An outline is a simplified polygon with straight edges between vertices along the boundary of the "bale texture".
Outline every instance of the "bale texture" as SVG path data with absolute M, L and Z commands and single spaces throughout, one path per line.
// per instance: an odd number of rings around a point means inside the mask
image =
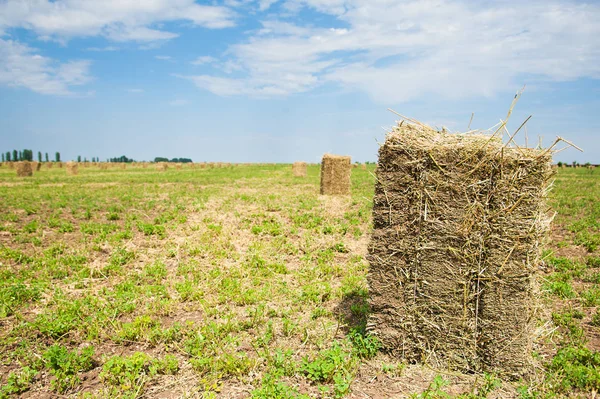
M 297 177 L 306 177 L 307 173 L 307 163 L 305 162 L 294 162 L 292 166 L 292 171 L 294 176 Z
M 157 164 L 157 170 L 162 171 L 166 171 L 168 168 L 168 166 L 166 162 L 161 162 Z
M 346 195 L 350 194 L 351 184 L 351 172 L 352 168 L 350 156 L 341 156 L 329 154 L 325 154 L 322 159 L 321 168 L 321 176 L 320 193 L 323 195 Z
M 550 218 L 547 214 L 546 196 L 553 171 L 551 167 L 552 155 L 549 151 L 509 147 L 493 136 L 481 134 L 452 134 L 438 131 L 414 121 L 400 123 L 388 136 L 380 149 L 373 209 L 374 229 L 368 251 L 371 312 L 368 323 L 369 330 L 379 337 L 386 351 L 413 362 L 424 362 L 465 372 L 492 372 L 511 378 L 520 378 L 530 371 L 533 338 L 536 283 L 535 272 L 540 262 L 541 244 L 549 230 Z
M 22 177 L 29 177 L 33 175 L 33 169 L 31 163 L 27 161 L 22 161 L 24 162 L 20 162 L 16 163 L 16 170 L 17 176 Z
M 67 175 L 71 175 L 73 176 L 78 175 L 78 164 L 75 162 L 67 162 L 66 165 L 66 171 Z

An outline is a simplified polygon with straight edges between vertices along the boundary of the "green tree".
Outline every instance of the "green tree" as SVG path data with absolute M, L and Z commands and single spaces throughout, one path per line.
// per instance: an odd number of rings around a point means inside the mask
M 24 149 L 21 153 L 21 160 L 24 161 L 28 161 L 32 162 L 33 160 L 33 151 L 28 149 Z
M 49 157 L 47 151 L 45 154 L 45 162 L 49 162 Z
M 7 151 L 6 154 L 6 161 L 9 162 L 11 161 L 11 155 L 10 151 Z
M 77 158 L 77 162 L 81 162 L 81 157 L 80 154 Z
M 15 162 L 19 160 L 18 150 L 17 152 L 17 150 L 13 150 L 13 156 L 12 158 L 14 162 L 15 160 Z
M 55 161 L 57 162 L 61 162 L 60 154 L 61 153 L 57 152 L 55 154 Z
M 2 162 L 5 162 L 5 154 L 3 153 L 1 154 Z
M 38 152 L 38 160 L 41 164 L 42 160 L 42 154 L 39 150 Z
M 23 153 L 22 151 L 18 151 L 18 161 L 23 161 Z

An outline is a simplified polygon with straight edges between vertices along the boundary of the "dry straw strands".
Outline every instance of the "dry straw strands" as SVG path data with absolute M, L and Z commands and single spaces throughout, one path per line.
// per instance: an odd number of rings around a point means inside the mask
M 67 162 L 66 165 L 66 171 L 67 175 L 71 175 L 73 176 L 78 175 L 78 164 L 75 162 Z
M 552 151 L 505 145 L 497 135 L 481 134 L 454 134 L 435 130 L 417 121 L 405 118 L 389 134 L 380 149 L 373 209 L 374 230 L 369 247 L 369 281 L 372 310 L 367 328 L 380 338 L 385 349 L 398 357 L 463 371 L 494 372 L 514 379 L 526 375 L 530 368 L 536 291 L 535 272 L 540 262 L 540 249 L 550 224 L 546 201 L 552 175 Z
M 292 166 L 292 168 L 293 176 L 298 177 L 306 177 L 307 175 L 307 163 L 305 162 L 294 162 Z
M 29 177 L 33 175 L 33 170 L 32 165 L 31 163 L 27 161 L 22 161 L 24 162 L 20 162 L 16 163 L 16 170 L 17 176 L 22 177 Z
M 351 171 L 352 167 L 351 162 L 351 157 L 347 156 L 341 156 L 329 154 L 325 154 L 322 159 L 321 168 L 321 178 L 320 193 L 323 195 L 345 195 L 350 194 L 351 184 Z

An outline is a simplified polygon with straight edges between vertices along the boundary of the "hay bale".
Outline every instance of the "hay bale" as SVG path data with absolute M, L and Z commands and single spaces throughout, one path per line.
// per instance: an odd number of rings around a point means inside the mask
M 168 168 L 168 164 L 165 162 L 161 162 L 157 164 L 157 170 L 162 171 L 166 171 Z
M 32 165 L 30 162 L 26 161 L 21 161 L 23 162 L 18 162 L 16 165 L 16 170 L 17 176 L 22 177 L 31 177 L 33 174 L 33 170 Z
M 548 231 L 550 219 L 546 214 L 546 197 L 549 179 L 553 176 L 551 151 L 505 147 L 500 139 L 481 134 L 452 134 L 436 131 L 422 124 L 404 122 L 394 128 L 380 148 L 373 211 L 374 230 L 368 250 L 371 315 L 368 322 L 369 330 L 379 337 L 386 351 L 410 361 L 425 361 L 436 366 L 463 371 L 492 372 L 511 378 L 519 378 L 529 371 L 534 330 L 535 272 L 540 262 L 541 244 Z
M 46 162 L 45 164 L 47 169 L 51 169 L 53 166 L 53 162 Z
M 366 163 L 365 165 L 364 163 L 360 165 L 361 169 L 362 170 L 366 170 L 367 168 Z
M 78 163 L 74 162 L 67 162 L 66 165 L 66 171 L 67 175 L 69 175 L 73 176 L 78 175 Z
M 292 168 L 293 176 L 298 177 L 306 177 L 307 175 L 307 163 L 305 162 L 294 162 L 292 166 Z
M 321 168 L 321 178 L 320 193 L 323 195 L 345 195 L 350 194 L 351 184 L 350 178 L 352 169 L 350 156 L 341 156 L 329 154 L 325 154 L 322 159 Z
M 15 167 L 15 162 L 11 162 L 13 161 L 9 162 L 8 163 L 9 169 L 14 169 Z
M 59 168 L 63 168 L 63 162 L 58 162 L 57 164 Z
M 181 163 L 177 163 L 175 166 L 175 167 L 177 170 L 181 170 L 182 169 L 182 165 Z

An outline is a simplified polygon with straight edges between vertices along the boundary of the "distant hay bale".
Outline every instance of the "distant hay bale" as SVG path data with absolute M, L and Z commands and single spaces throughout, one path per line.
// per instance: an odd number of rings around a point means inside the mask
M 158 162 L 156 169 L 160 171 L 166 171 L 168 168 L 168 166 L 166 162 L 160 162 L 159 164 Z
M 512 378 L 520 378 L 530 371 L 537 287 L 535 273 L 540 263 L 540 252 L 550 224 L 546 199 L 550 179 L 553 175 L 551 151 L 505 146 L 500 138 L 482 134 L 451 134 L 437 131 L 421 123 L 403 121 L 389 133 L 384 144 L 380 147 L 373 210 L 374 229 L 368 249 L 369 270 L 368 275 L 371 311 L 367 328 L 380 339 L 385 350 L 410 361 L 425 361 L 437 367 L 457 370 L 495 373 Z
M 45 165 L 47 169 L 52 169 L 53 166 L 53 162 L 46 162 Z
M 63 162 L 57 162 L 57 166 L 60 168 L 63 168 Z
M 40 171 L 41 169 L 42 163 L 40 162 L 35 161 L 31 162 L 32 169 L 36 171 Z
M 325 154 L 322 159 L 321 168 L 321 176 L 320 193 L 323 195 L 346 195 L 350 194 L 351 188 L 351 156 L 341 156 L 329 154 Z
M 366 164 L 364 163 L 360 165 L 361 170 L 366 170 L 367 168 Z
M 182 165 L 181 163 L 177 163 L 175 166 L 175 167 L 177 170 L 181 170 L 182 169 Z
M 17 176 L 22 177 L 29 177 L 33 175 L 33 170 L 32 165 L 30 162 L 26 161 L 21 161 L 23 162 L 18 162 L 16 165 L 16 170 Z
M 100 163 L 99 165 L 99 168 L 102 170 L 107 170 L 109 166 L 108 164 L 103 162 L 104 163 Z
M 14 169 L 15 167 L 15 162 L 11 162 L 13 161 L 9 162 L 8 161 L 8 166 L 10 169 Z
M 142 164 L 142 168 L 144 169 L 148 168 L 148 164 L 149 163 L 145 162 Z
M 120 167 L 121 169 L 125 169 L 127 168 L 127 164 L 125 163 L 120 163 Z
M 67 175 L 69 175 L 73 176 L 78 175 L 78 163 L 74 162 L 67 162 L 66 165 L 66 171 Z
M 305 162 L 294 162 L 292 166 L 292 168 L 293 176 L 298 177 L 306 177 L 307 175 L 307 163 Z

